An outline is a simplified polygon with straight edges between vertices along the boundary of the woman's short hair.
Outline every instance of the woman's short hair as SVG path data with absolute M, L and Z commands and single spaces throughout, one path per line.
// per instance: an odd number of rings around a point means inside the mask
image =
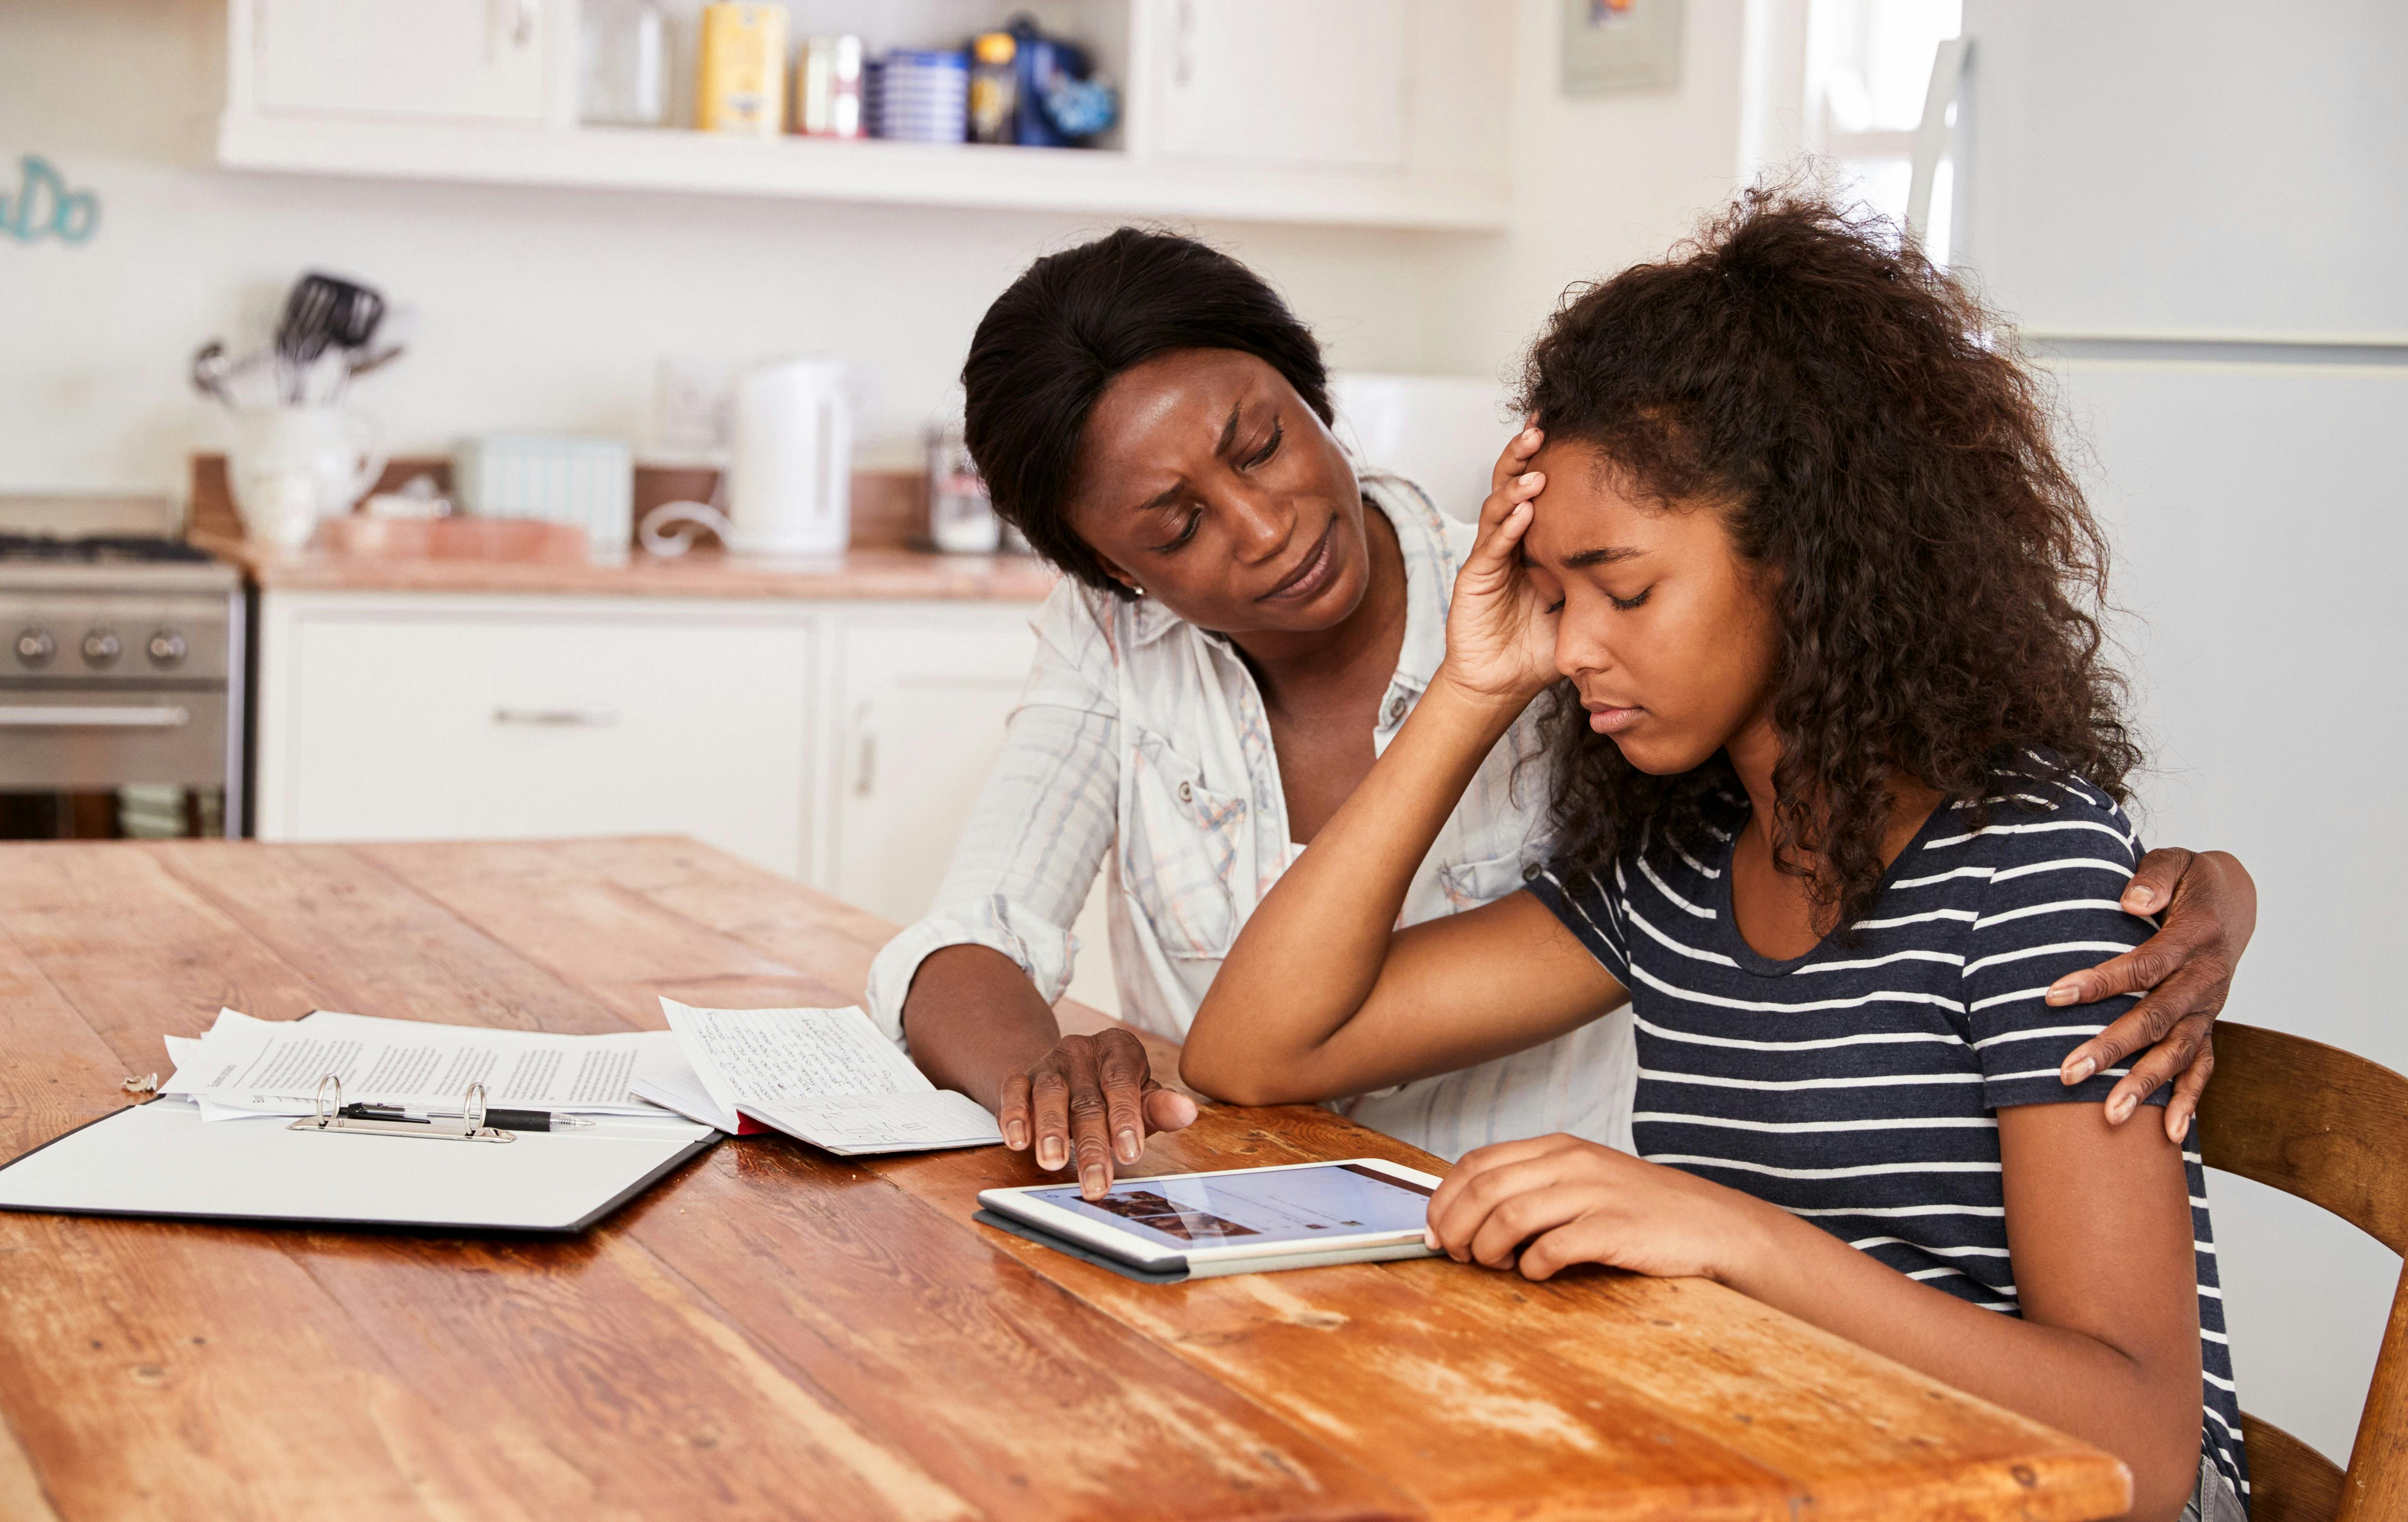
M 1237 260 L 1190 237 L 1125 226 L 1106 237 L 1037 260 L 990 307 L 976 330 L 962 373 L 967 395 L 966 441 L 1000 514 L 1046 559 L 1091 587 L 1130 596 L 1068 524 L 1068 509 L 1086 419 L 1112 380 L 1140 364 L 1172 352 L 1218 349 L 1252 353 L 1275 368 L 1325 424 L 1332 420 L 1326 368 L 1315 338 L 1267 282 Z

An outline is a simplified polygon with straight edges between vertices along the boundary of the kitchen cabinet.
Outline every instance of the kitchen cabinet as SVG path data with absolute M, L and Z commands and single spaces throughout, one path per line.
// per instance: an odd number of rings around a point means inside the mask
M 988 607 L 866 613 L 837 621 L 829 711 L 838 725 L 822 883 L 848 901 L 901 922 L 915 918 L 932 905 L 957 836 L 1003 743 L 1007 720 L 1026 681 L 1037 645 L 1024 609 L 1003 621 Z
M 535 125 L 546 121 L 556 66 L 553 52 L 562 28 L 574 26 L 573 13 L 549 0 L 233 0 L 229 8 L 233 97 L 263 115 Z
M 1100 217 L 1210 218 L 1408 228 L 1502 229 L 1512 204 L 1506 112 L 1521 7 L 1469 0 L 1091 0 L 1043 7 L 1048 22 L 1086 46 L 1123 92 L 1122 122 L 1096 149 L 1043 150 L 784 136 L 751 139 L 686 130 L 580 125 L 576 104 L 577 0 L 230 0 L 229 90 L 218 134 L 218 162 L 230 168 L 336 176 L 1040 210 Z M 1010 12 L 964 3 L 896 14 L 868 0 L 834 0 L 813 9 L 813 29 L 854 28 L 901 45 L 947 45 Z
M 270 590 L 261 593 L 254 833 L 283 840 L 499 839 L 667 833 L 688 835 L 901 921 L 924 912 L 999 745 L 1035 650 L 1027 602 L 816 602 L 792 598 L 697 598 Z
M 1140 0 L 1151 8 L 1164 42 L 1149 55 L 1153 72 L 1142 96 L 1154 117 L 1155 148 L 1165 158 L 1359 169 L 1402 170 L 1410 153 L 1410 67 L 1416 7 L 1393 0 Z

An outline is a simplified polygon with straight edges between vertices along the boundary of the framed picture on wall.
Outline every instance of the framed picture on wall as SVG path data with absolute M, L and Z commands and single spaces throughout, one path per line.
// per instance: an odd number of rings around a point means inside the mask
M 1679 83 L 1684 0 L 1560 0 L 1562 20 L 1561 88 L 1565 94 L 1591 94 L 1675 87 Z

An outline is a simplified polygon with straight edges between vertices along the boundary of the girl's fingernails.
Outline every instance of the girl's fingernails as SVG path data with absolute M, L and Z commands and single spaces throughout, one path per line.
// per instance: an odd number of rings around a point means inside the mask
M 2154 888 L 2139 887 L 2128 890 L 2125 897 L 2125 903 L 2128 909 L 2142 913 L 2152 912 L 2157 908 L 2157 896 Z
M 1098 1164 L 1090 1166 L 1082 1171 L 1081 1185 L 1082 1194 L 1090 1198 L 1098 1198 L 1107 1192 L 1109 1185 L 1106 1170 Z
M 1520 437 L 1520 441 L 1524 443 L 1535 443 L 1540 438 L 1539 430 L 1535 426 L 1526 427 Z
M 2093 1059 L 2086 1057 L 2065 1065 L 2061 1070 L 2061 1081 L 2068 1085 L 2079 1084 L 2091 1077 L 2097 1071 L 2097 1062 Z
M 1426 1227 L 1424 1237 L 1426 1246 L 1434 1251 L 1439 1249 L 1440 1243 L 1434 1230 Z
M 2051 1006 L 2065 1006 L 2081 1002 L 2081 985 L 2077 978 L 2068 977 L 2052 985 L 2044 996 L 2044 1002 Z
M 1540 472 L 1524 472 L 1518 479 L 1518 483 L 1522 485 L 1535 485 L 1541 482 L 1542 478 Z
M 1064 1166 L 1068 1159 L 1066 1146 L 1059 1138 L 1048 1137 L 1039 1142 L 1037 1151 L 1037 1159 L 1040 1167 L 1050 1170 L 1057 1170 Z
M 1135 1163 L 1141 1154 L 1141 1143 L 1138 1134 L 1133 1128 L 1124 1128 L 1117 1135 L 1117 1150 L 1119 1160 L 1125 1163 Z
M 2118 1096 L 2109 1103 L 2107 1111 L 2109 1121 L 2120 1125 L 2130 1116 L 2138 1101 L 2129 1094 Z
M 1027 1144 L 1026 1127 L 1023 1124 L 1015 1121 L 1006 1127 L 1006 1141 L 1008 1147 L 1013 1150 L 1020 1150 L 1025 1148 Z

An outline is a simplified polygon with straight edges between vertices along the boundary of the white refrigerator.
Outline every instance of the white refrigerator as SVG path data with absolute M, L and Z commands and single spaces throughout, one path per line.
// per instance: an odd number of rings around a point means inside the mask
M 1952 254 L 2048 356 L 2119 555 L 2113 578 L 2154 768 L 2142 783 L 2141 823 L 2148 841 L 2232 849 L 2259 883 L 2261 916 L 2228 1014 L 2321 1040 L 2408 1071 L 2408 1009 L 2392 959 L 2408 939 L 2408 737 L 2401 664 L 2408 654 L 2408 498 L 2400 456 L 2408 434 L 2408 9 L 2389 0 L 2243 4 L 2237 0 L 1965 0 L 1965 59 L 1953 128 L 1930 140 L 1953 144 Z M 2355 1228 L 2268 1189 L 2219 1173 L 2210 1185 L 2243 1405 L 2345 1462 L 2401 1260 Z

